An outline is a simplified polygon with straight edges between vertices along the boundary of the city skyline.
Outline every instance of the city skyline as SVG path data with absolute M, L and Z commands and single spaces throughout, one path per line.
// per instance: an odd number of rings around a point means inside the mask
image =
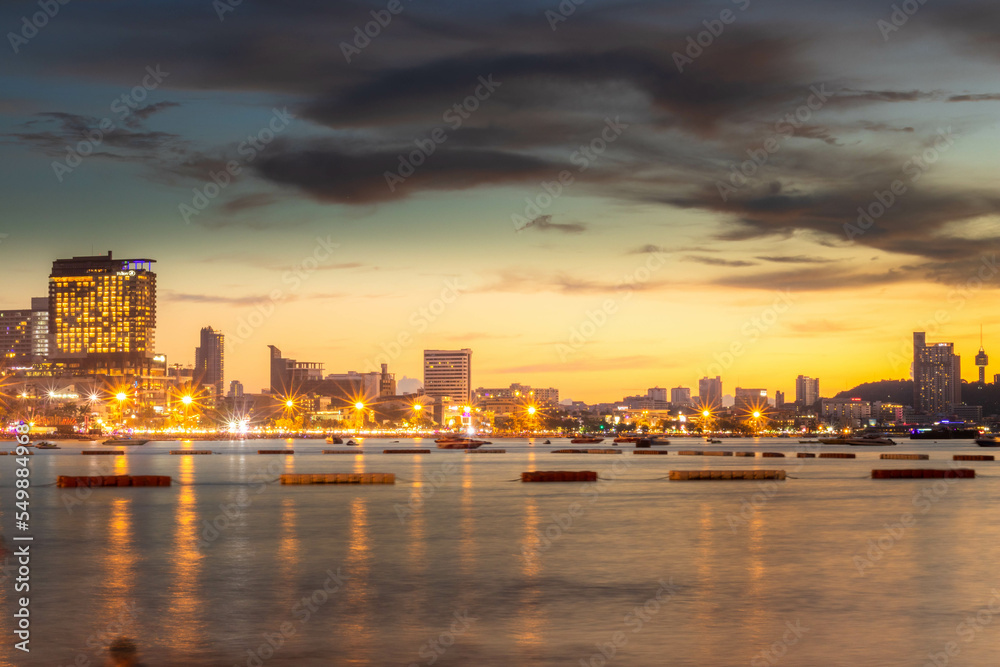
M 23 309 L 47 288 L 40 267 L 54 259 L 112 250 L 119 256 L 155 256 L 161 282 L 156 346 L 171 359 L 190 359 L 198 328 L 211 324 L 227 336 L 226 374 L 256 391 L 268 384 L 260 352 L 275 343 L 298 358 L 322 359 L 330 369 L 375 372 L 384 349 L 408 340 L 388 362 L 399 377 L 420 378 L 423 349 L 474 347 L 477 382 L 490 387 L 507 379 L 563 388 L 567 396 L 595 403 L 652 386 L 693 386 L 701 376 L 723 375 L 727 386 L 764 386 L 791 394 L 797 374 L 822 377 L 829 394 L 871 380 L 909 377 L 910 331 L 954 342 L 972 382 L 979 325 L 986 326 L 986 352 L 1000 321 L 990 303 L 999 283 L 994 255 L 997 201 L 990 175 L 1000 136 L 990 120 L 999 98 L 990 83 L 999 54 L 984 31 L 1000 9 L 976 3 L 920 6 L 916 15 L 892 18 L 892 8 L 856 2 L 818 3 L 816 12 L 794 5 L 592 2 L 565 15 L 545 3 L 523 1 L 494 7 L 408 4 L 362 48 L 353 43 L 381 6 L 231 6 L 221 14 L 200 2 L 177 2 L 169 8 L 92 6 L 85 16 L 65 9 L 28 37 L 19 36 L 23 10 L 15 4 L 0 9 L 0 20 L 12 33 L 0 117 L 6 213 L 0 235 L 5 280 L 0 309 Z M 311 29 L 290 39 L 268 34 L 275 24 L 307 17 Z M 144 40 L 134 38 L 135 25 L 149 26 Z M 269 55 L 262 73 L 256 49 Z

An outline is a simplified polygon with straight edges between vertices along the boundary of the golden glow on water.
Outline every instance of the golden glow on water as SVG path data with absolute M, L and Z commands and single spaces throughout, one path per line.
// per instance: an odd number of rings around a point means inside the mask
M 345 603 L 348 611 L 346 615 L 347 621 L 344 626 L 348 654 L 368 655 L 372 649 L 371 592 L 372 586 L 370 528 L 366 498 L 356 497 L 351 500 L 350 509 L 350 522 L 348 532 L 348 550 L 343 569 L 347 577 L 344 593 Z
M 526 581 L 519 605 L 513 633 L 517 646 L 530 657 L 543 645 L 542 592 L 537 580 L 542 571 L 542 564 L 545 554 L 538 540 L 538 532 L 540 528 L 540 518 L 537 502 L 532 496 L 525 499 L 524 532 L 521 544 L 521 553 L 516 556 L 522 561 L 522 573 Z M 531 557 L 523 556 L 527 552 Z
M 297 512 L 295 501 L 292 497 L 284 497 L 281 502 L 280 532 L 277 555 L 279 576 L 282 581 L 294 581 L 299 571 L 300 559 L 300 548 L 298 535 Z M 297 595 L 294 586 L 288 586 L 284 588 L 287 598 L 287 607 L 290 608 L 301 596 Z
M 170 593 L 170 601 L 164 624 L 165 632 L 169 635 L 172 647 L 182 654 L 191 654 L 203 645 L 202 620 L 199 612 L 205 605 L 199 580 L 199 575 L 203 556 L 197 546 L 199 539 L 199 529 L 196 488 L 194 484 L 194 456 L 182 456 L 178 472 L 179 493 L 174 518 L 174 542 L 170 557 L 174 572 Z
M 353 467 L 353 473 L 362 473 L 366 472 L 365 459 L 363 455 L 359 454 L 354 456 Z
M 110 515 L 107 528 L 107 541 L 103 561 L 105 565 L 104 606 L 102 618 L 116 618 L 127 615 L 125 611 L 130 603 L 134 602 L 137 559 L 133 533 L 132 498 L 119 497 L 111 500 Z

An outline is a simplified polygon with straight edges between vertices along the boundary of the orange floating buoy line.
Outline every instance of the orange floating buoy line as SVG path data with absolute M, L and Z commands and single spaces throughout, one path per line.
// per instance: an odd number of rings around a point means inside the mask
M 707 470 L 697 471 L 675 470 L 669 472 L 669 480 L 674 481 L 715 480 L 786 480 L 786 472 L 782 470 Z
M 643 449 L 641 450 L 633 450 L 633 455 L 667 455 L 670 453 L 665 450 L 656 450 L 648 449 L 650 450 Z
M 929 460 L 929 455 L 925 454 L 902 454 L 882 453 L 879 459 L 888 460 Z
M 465 453 L 472 454 L 477 454 L 490 453 L 503 454 L 507 453 L 505 449 L 468 449 Z
M 827 452 L 818 454 L 820 458 L 834 458 L 853 459 L 857 458 L 855 453 L 847 453 Z
M 554 450 L 550 453 L 559 454 L 621 454 L 623 450 L 610 448 L 603 448 L 599 449 L 564 449 Z
M 775 452 L 762 452 L 761 455 L 763 457 L 785 457 L 785 453 Z
M 528 472 L 522 472 L 521 477 L 521 482 L 588 482 L 597 481 L 597 472 L 593 471 L 532 471 Z
M 738 451 L 734 452 L 734 456 L 741 457 L 755 457 L 756 453 L 752 451 Z
M 284 454 L 293 455 L 296 451 L 292 449 L 278 449 L 276 450 L 258 450 L 257 454 Z
M 85 450 L 80 452 L 83 455 L 121 455 L 125 454 L 124 450 Z
M 63 488 L 86 487 L 110 487 L 171 486 L 171 476 L 139 476 L 117 475 L 115 476 L 57 476 L 57 487 Z
M 280 474 L 280 483 L 285 485 L 345 484 L 395 484 L 395 473 L 331 473 L 329 474 Z
M 894 469 L 890 470 L 882 469 L 874 469 L 872 472 L 872 479 L 910 479 L 933 478 L 975 478 L 975 470 L 971 469 Z
M 336 450 L 322 450 L 322 454 L 334 454 L 357 455 L 363 455 L 363 452 L 358 450 L 344 449 L 338 449 Z
M 959 461 L 994 461 L 995 459 L 994 455 L 954 455 L 952 460 Z
M 732 456 L 734 452 L 728 451 L 704 451 L 701 455 L 708 456 Z
M 430 454 L 432 450 L 428 449 L 386 449 L 382 451 L 385 454 Z
M 797 458 L 815 458 L 816 454 L 815 453 L 805 452 L 798 452 L 797 454 Z
M 34 451 L 25 451 L 24 454 L 18 455 L 16 450 L 9 451 L 5 450 L 4 451 L 0 451 L 0 455 L 7 455 L 20 456 L 25 455 L 29 456 L 34 455 Z
M 681 450 L 677 451 L 678 455 L 689 456 L 700 456 L 704 454 L 704 451 L 690 450 Z
M 210 455 L 214 453 L 213 451 L 209 450 L 171 450 L 170 453 L 172 455 Z

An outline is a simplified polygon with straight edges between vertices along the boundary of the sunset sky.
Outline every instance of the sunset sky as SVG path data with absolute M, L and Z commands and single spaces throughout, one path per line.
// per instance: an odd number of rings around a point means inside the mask
M 387 358 L 398 379 L 421 377 L 422 349 L 471 347 L 474 387 L 525 383 L 559 388 L 563 398 L 608 402 L 656 385 L 693 387 L 703 374 L 722 375 L 724 394 L 738 386 L 785 390 L 792 401 L 796 374 L 818 377 L 824 397 L 865 381 L 909 377 L 912 331 L 927 330 L 929 342 L 954 341 L 970 380 L 982 323 L 987 351 L 1000 360 L 997 157 L 1000 153 L 1000 6 L 987 2 L 912 2 L 913 16 L 893 15 L 892 2 L 729 0 L 699 3 L 586 0 L 565 16 L 558 2 L 315 2 L 121 2 L 72 0 L 34 34 L 21 19 L 41 11 L 35 2 L 4 2 L 0 113 L 0 281 L 0 308 L 26 308 L 32 296 L 44 296 L 52 259 L 93 254 L 153 258 L 158 279 L 157 349 L 173 363 L 192 364 L 200 327 L 210 325 L 227 333 L 226 375 L 255 393 L 267 385 L 267 344 L 298 360 L 325 362 L 327 372 L 365 371 Z M 374 16 L 386 22 L 368 42 L 354 41 Z M 859 206 L 874 217 L 859 225 Z

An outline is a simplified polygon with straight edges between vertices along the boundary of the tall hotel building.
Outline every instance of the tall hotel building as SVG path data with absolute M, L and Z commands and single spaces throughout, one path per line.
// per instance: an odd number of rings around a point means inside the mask
M 913 351 L 914 411 L 923 414 L 951 414 L 953 405 L 961 405 L 960 355 L 954 354 L 954 343 L 926 344 L 926 332 L 913 332 Z
M 796 403 L 803 408 L 808 408 L 815 404 L 819 397 L 819 379 L 807 376 L 799 375 L 796 379 L 795 385 L 796 389 Z
M 106 256 L 86 256 L 54 261 L 49 279 L 49 329 L 52 345 L 49 353 L 52 360 L 89 371 L 132 372 L 149 366 L 153 356 L 156 304 L 156 277 L 151 268 L 154 259 L 114 259 L 110 250 Z
M 216 331 L 211 326 L 200 329 L 200 343 L 195 352 L 195 374 L 202 386 L 211 389 L 214 397 L 219 398 L 223 396 L 224 388 L 224 334 L 220 331 Z
M 471 398 L 471 361 L 472 349 L 465 348 L 460 350 L 424 350 L 424 393 L 435 398 L 450 397 L 453 402 L 469 402 Z

